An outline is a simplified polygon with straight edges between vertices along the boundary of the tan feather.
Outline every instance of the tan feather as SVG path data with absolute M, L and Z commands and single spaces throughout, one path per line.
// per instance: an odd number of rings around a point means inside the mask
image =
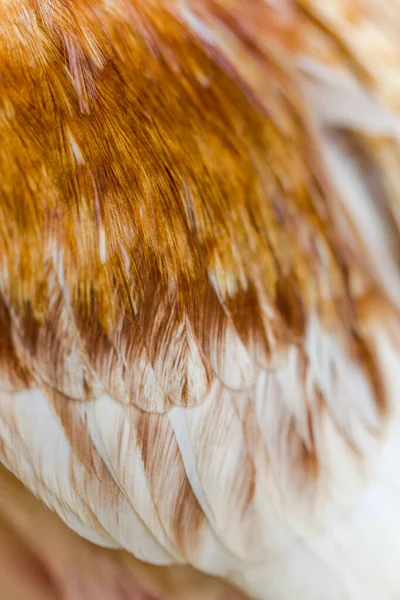
M 352 0 L 350 11 L 337 0 L 324 8 L 305 0 L 270 3 L 260 0 L 104 1 L 16 0 L 0 4 L 0 315 L 0 459 L 21 481 L 82 535 L 99 544 L 124 549 L 146 561 L 166 565 L 180 562 L 228 579 L 262 600 L 291 600 L 298 592 L 309 600 L 332 599 L 375 600 L 379 589 L 387 600 L 400 591 L 397 560 L 384 562 L 383 546 L 399 557 L 400 523 L 394 506 L 400 487 L 392 462 L 399 456 L 397 429 L 400 288 L 397 180 L 398 143 L 396 82 L 388 89 L 389 74 L 399 62 L 388 9 L 373 24 L 373 1 Z M 374 512 L 374 494 L 380 495 L 381 510 L 369 541 L 361 533 Z M 364 567 L 369 559 L 379 565 L 375 575 Z M 377 52 L 385 68 L 380 71 L 372 53 Z

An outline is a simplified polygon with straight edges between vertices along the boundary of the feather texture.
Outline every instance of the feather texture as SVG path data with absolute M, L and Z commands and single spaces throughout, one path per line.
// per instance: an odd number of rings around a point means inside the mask
M 337 0 L 325 10 L 308 1 L 268 3 L 261 0 L 103 1 L 15 0 L 0 4 L 0 270 L 0 460 L 76 531 L 98 544 L 127 550 L 144 561 L 165 565 L 184 563 L 228 579 L 262 600 L 320 599 L 322 591 L 334 600 L 395 599 L 400 592 L 398 557 L 383 565 L 383 548 L 400 557 L 400 521 L 395 505 L 400 483 L 392 463 L 397 461 L 399 326 L 398 120 L 396 83 L 391 90 L 373 62 L 367 34 L 356 28 L 363 18 L 374 31 L 386 30 L 386 22 L 373 26 L 373 2 L 351 0 L 358 18 L 351 18 Z M 364 540 L 363 529 L 372 517 L 376 500 L 382 509 L 371 540 Z M 386 61 L 398 64 L 396 40 L 390 35 Z M 367 572 L 368 562 L 378 565 L 375 573 Z

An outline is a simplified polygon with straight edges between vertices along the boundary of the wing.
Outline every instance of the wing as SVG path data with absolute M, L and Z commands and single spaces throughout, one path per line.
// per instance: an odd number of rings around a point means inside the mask
M 334 75 L 305 43 L 309 14 L 287 1 L 275 9 L 262 0 L 213 2 L 89 1 L 81 2 L 35 1 L 0 4 L 0 96 L 4 107 L 0 117 L 0 193 L 1 461 L 74 529 L 97 544 L 129 550 L 139 558 L 156 564 L 189 563 L 210 573 L 227 576 L 262 598 L 259 565 L 268 566 L 272 592 L 281 587 L 294 561 L 305 579 L 317 568 L 314 556 L 325 535 L 358 501 L 372 458 L 380 451 L 382 433 L 399 391 L 392 367 L 398 361 L 399 237 L 393 197 L 397 179 L 387 176 L 398 157 L 396 132 L 388 139 L 388 128 L 397 118 L 353 76 L 347 75 L 358 90 L 354 103 L 366 101 L 372 118 L 356 123 L 354 108 L 342 119 L 323 110 L 330 84 L 340 100 L 348 91 Z M 332 598 L 344 597 L 339 576 L 324 567 L 320 579 L 311 577 L 319 599 L 322 582 L 331 581 Z M 376 170 L 373 187 L 359 176 L 360 156 L 364 151 Z M 301 52 L 319 60 L 316 70 L 300 64 Z M 374 141 L 364 125 L 367 120 L 375 126 Z

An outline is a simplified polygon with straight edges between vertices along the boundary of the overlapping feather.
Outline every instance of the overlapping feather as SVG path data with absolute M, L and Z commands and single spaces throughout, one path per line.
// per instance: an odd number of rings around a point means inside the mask
M 258 0 L 143 2 L 129 0 L 69 2 L 16 0 L 0 4 L 0 167 L 0 370 L 0 448 L 2 462 L 77 531 L 100 544 L 125 548 L 144 560 L 164 564 L 186 562 L 211 573 L 226 576 L 261 598 L 293 598 L 283 568 L 269 575 L 271 597 L 266 594 L 259 571 L 279 560 L 304 564 L 310 548 L 323 542 L 342 513 L 353 510 L 370 474 L 370 459 L 385 438 L 384 418 L 392 418 L 397 387 L 386 367 L 399 348 L 396 336 L 381 343 L 388 349 L 384 358 L 377 349 L 377 329 L 397 329 L 399 300 L 397 179 L 395 173 L 398 157 L 396 94 L 370 60 L 369 34 L 356 27 L 363 21 L 379 33 L 387 26 L 372 24 L 373 2 L 351 3 L 358 18 L 352 18 L 337 1 L 325 9 L 307 2 L 272 4 Z M 381 62 L 398 64 L 396 39 L 391 35 Z M 374 167 L 372 187 L 360 165 L 365 158 Z M 319 598 L 321 588 L 315 580 L 306 598 Z M 332 580 L 340 579 L 341 565 L 334 564 Z M 308 551 L 295 551 L 298 538 Z

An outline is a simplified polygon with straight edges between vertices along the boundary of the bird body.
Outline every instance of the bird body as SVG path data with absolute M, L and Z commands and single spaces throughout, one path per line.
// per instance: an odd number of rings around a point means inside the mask
M 74 530 L 97 545 L 126 550 L 145 562 L 161 565 L 190 564 L 198 570 L 224 578 L 258 600 L 397 600 L 400 596 L 400 438 L 399 403 L 400 301 L 398 181 L 399 151 L 399 33 L 397 4 L 380 8 L 371 0 L 318 4 L 308 0 L 274 2 L 229 0 L 107 0 L 10 0 L 0 5 L 0 461 Z

